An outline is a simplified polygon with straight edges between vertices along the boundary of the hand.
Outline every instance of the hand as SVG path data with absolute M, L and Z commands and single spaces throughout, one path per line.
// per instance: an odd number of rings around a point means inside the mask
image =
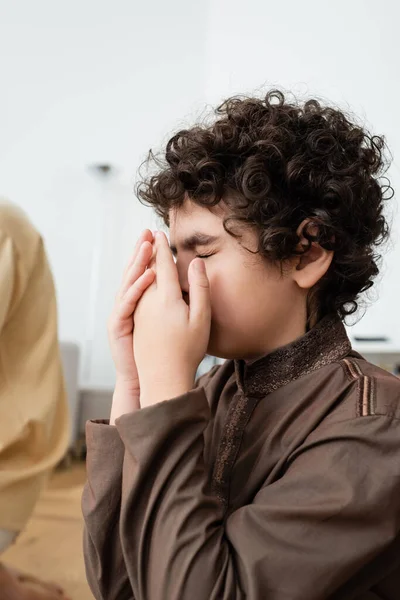
M 125 271 L 120 289 L 117 295 L 115 305 L 109 320 L 108 328 L 110 348 L 116 371 L 116 386 L 113 401 L 113 407 L 110 421 L 112 425 L 116 418 L 128 410 L 134 405 L 135 409 L 139 407 L 140 386 L 133 348 L 133 313 L 139 300 L 143 293 L 154 280 L 155 274 L 152 269 L 147 269 L 153 254 L 153 235 L 149 230 L 145 230 L 141 235 L 136 245 L 132 258 Z
M 138 304 L 134 314 L 134 350 L 139 377 L 141 393 L 141 407 L 174 397 L 192 389 L 197 368 L 206 353 L 210 333 L 211 315 L 209 284 L 204 263 L 201 259 L 194 259 L 189 266 L 189 307 L 183 299 L 178 277 L 178 273 L 165 235 L 158 231 L 155 237 L 155 264 L 156 278 L 143 295 Z

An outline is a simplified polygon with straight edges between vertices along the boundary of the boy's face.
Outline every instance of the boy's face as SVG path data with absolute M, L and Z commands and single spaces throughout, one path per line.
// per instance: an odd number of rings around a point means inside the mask
M 208 354 L 224 358 L 255 358 L 289 342 L 305 333 L 306 317 L 306 293 L 298 287 L 291 274 L 293 269 L 289 266 L 282 275 L 279 265 L 270 264 L 257 253 L 253 255 L 245 249 L 257 250 L 258 235 L 249 229 L 241 229 L 242 237 L 238 240 L 224 230 L 223 219 L 228 215 L 220 205 L 211 210 L 187 201 L 182 208 L 172 211 L 170 215 L 170 244 L 176 260 L 180 283 L 184 298 L 188 302 L 188 268 L 191 260 L 197 256 L 203 256 L 210 285 L 212 320 Z

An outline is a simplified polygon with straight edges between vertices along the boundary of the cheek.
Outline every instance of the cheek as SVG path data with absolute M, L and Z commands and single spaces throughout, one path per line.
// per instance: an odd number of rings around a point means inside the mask
M 250 323 L 264 321 L 266 317 L 276 315 L 285 310 L 285 307 L 291 296 L 289 282 L 284 281 L 275 273 L 270 273 L 265 269 L 246 263 L 241 264 L 238 260 L 226 262 L 223 266 L 219 265 L 218 269 L 210 267 L 208 274 L 210 282 L 212 315 L 215 325 L 235 327 L 239 328 L 248 327 Z
M 238 318 L 239 314 L 246 311 L 249 298 L 249 285 L 254 286 L 254 279 L 251 285 L 252 277 L 245 269 L 237 268 L 232 268 L 229 264 L 222 268 L 211 268 L 207 271 L 210 283 L 212 315 L 214 321 L 223 322 L 232 322 L 232 314 Z

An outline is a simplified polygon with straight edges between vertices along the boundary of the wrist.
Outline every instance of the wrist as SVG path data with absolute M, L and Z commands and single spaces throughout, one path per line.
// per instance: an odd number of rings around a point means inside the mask
M 117 387 L 124 390 L 136 395 L 140 396 L 140 389 L 139 378 L 116 371 L 115 388 Z
M 117 378 L 113 395 L 112 406 L 110 418 L 110 425 L 114 425 L 116 419 L 123 415 L 134 411 L 140 409 L 140 390 L 137 383 Z

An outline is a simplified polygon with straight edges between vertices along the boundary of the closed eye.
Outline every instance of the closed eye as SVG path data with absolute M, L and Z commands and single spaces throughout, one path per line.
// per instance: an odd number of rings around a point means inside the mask
M 197 258 L 205 259 L 214 255 L 216 253 L 209 253 L 211 254 L 206 254 L 200 255 L 202 254 L 197 254 L 196 257 Z

